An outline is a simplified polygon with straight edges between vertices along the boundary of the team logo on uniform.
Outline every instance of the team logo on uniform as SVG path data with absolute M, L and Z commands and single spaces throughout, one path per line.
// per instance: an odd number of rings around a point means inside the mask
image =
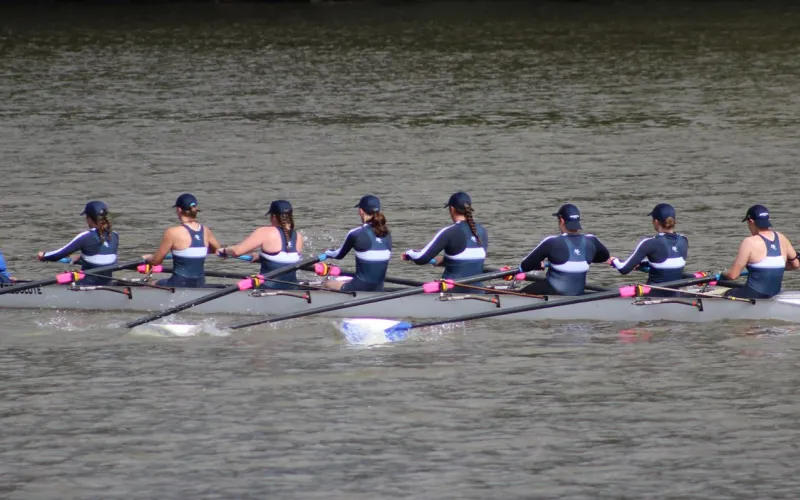
M 103 246 L 108 247 L 109 247 L 109 244 L 106 240 L 103 244 Z
M 577 255 L 581 255 L 581 253 L 579 249 L 574 249 L 574 253 Z
M 471 239 L 473 242 L 477 242 L 477 238 L 474 236 L 472 236 Z
M 199 241 L 200 241 L 200 236 L 198 235 L 194 235 L 194 238 Z
M 777 248 L 775 244 L 771 244 L 770 247 L 773 250 L 777 250 Z
M 678 252 L 678 250 L 676 246 L 672 246 L 672 251 L 674 252 Z
M 382 239 L 380 238 L 376 238 L 376 242 L 381 243 L 382 243 Z

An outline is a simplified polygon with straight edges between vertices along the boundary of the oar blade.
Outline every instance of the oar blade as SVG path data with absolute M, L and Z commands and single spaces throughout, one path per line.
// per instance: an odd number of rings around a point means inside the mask
M 402 341 L 407 339 L 408 328 L 409 324 L 405 322 L 400 322 L 395 320 L 371 318 L 352 318 L 343 320 L 336 325 L 345 340 L 348 344 L 365 346 L 374 345 L 378 345 Z

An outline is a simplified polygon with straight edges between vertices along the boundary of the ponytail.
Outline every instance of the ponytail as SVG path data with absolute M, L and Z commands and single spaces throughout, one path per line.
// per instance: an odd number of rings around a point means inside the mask
M 290 242 L 291 234 L 294 229 L 295 225 L 293 219 L 293 215 L 290 213 L 280 213 L 278 217 L 279 224 L 286 237 L 287 243 Z
M 189 209 L 181 209 L 181 214 L 192 219 L 196 219 L 199 211 L 198 207 L 196 205 L 192 205 Z
M 477 228 L 474 219 L 473 215 L 474 211 L 471 205 L 465 204 L 463 211 L 458 211 L 463 214 L 468 225 L 473 235 L 476 239 L 479 244 L 482 242 L 478 234 Z
M 386 224 L 386 220 L 384 215 L 379 211 L 373 212 L 373 214 L 369 222 L 372 229 L 374 233 L 377 237 L 383 237 L 389 234 L 389 230 Z
M 96 225 L 96 232 L 100 239 L 101 245 L 111 238 L 112 229 L 112 225 L 108 217 L 108 212 L 104 209 L 97 217 L 92 219 Z
M 675 228 L 676 224 L 676 220 L 672 217 L 668 217 L 662 222 L 661 223 L 662 227 L 667 230 L 671 230 Z

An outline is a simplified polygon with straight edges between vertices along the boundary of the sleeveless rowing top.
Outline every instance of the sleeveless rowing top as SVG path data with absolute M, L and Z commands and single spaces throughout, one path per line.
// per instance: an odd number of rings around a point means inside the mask
M 686 264 L 686 258 L 688 255 L 688 246 L 686 238 L 682 235 L 675 233 L 660 233 L 653 238 L 663 246 L 666 257 L 660 263 L 648 258 L 648 264 L 650 269 L 647 283 L 654 284 L 676 281 L 682 279 L 682 274 Z
M 755 263 L 751 263 L 746 266 L 749 272 L 746 284 L 746 286 L 760 293 L 771 297 L 780 293 L 786 262 L 781 254 L 780 239 L 777 232 L 773 232 L 775 239 L 771 241 L 762 235 L 758 235 L 766 245 L 767 251 L 766 257 L 760 261 Z
M 260 274 L 264 275 L 286 266 L 297 263 L 302 259 L 296 249 L 297 237 L 297 232 L 292 230 L 290 234 L 290 239 L 287 241 L 284 231 L 279 228 L 279 232 L 281 239 L 281 251 L 274 253 L 268 253 L 261 249 L 259 253 L 261 265 Z M 283 284 L 270 281 L 266 281 L 260 288 L 279 289 L 295 289 L 292 285 Z M 297 276 L 296 271 L 292 271 L 274 277 L 275 279 L 283 281 L 297 282 Z
M 466 246 L 460 253 L 453 255 L 449 255 L 446 250 L 443 255 L 443 265 L 445 269 L 442 277 L 451 279 L 466 278 L 483 273 L 484 263 L 486 256 L 486 250 L 483 246 L 472 233 L 469 226 L 466 222 L 460 221 L 455 224 L 457 229 L 463 233 L 466 240 Z M 485 229 L 480 225 L 476 223 L 476 228 L 479 235 L 483 238 L 487 238 Z
M 119 241 L 119 237 L 117 233 L 113 231 L 106 235 L 105 239 L 101 242 L 101 238 L 95 227 L 88 232 L 93 244 L 82 246 L 80 263 L 83 270 L 89 270 L 101 267 L 112 265 L 117 261 L 117 257 Z
M 191 245 L 185 249 L 172 251 L 173 259 L 173 273 L 183 277 L 196 279 L 205 277 L 204 270 L 204 265 L 208 250 L 204 237 L 204 228 L 201 224 L 196 232 L 187 225 L 182 226 L 189 232 L 191 239 Z
M 567 261 L 561 264 L 554 264 L 551 260 L 546 276 L 547 282 L 562 295 L 580 295 L 584 291 L 591 258 L 587 255 L 586 248 L 586 238 L 583 234 L 570 235 L 564 234 L 557 237 L 562 239 L 565 242 L 569 252 L 569 256 Z
M 368 249 L 360 251 L 355 250 L 356 278 L 362 282 L 376 285 L 383 284 L 391 257 L 391 234 L 381 237 L 377 237 L 369 224 L 365 224 L 361 230 L 369 239 L 370 244 Z

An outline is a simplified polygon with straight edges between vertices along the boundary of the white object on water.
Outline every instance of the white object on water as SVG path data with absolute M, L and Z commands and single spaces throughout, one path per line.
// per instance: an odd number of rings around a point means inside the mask
M 196 335 L 202 331 L 204 325 L 200 324 L 195 325 L 189 324 L 146 324 L 135 327 L 131 332 L 142 335 L 162 336 L 169 337 L 191 337 Z
M 348 343 L 358 345 L 377 345 L 405 340 L 407 337 L 407 331 L 405 330 L 394 332 L 391 329 L 401 323 L 400 321 L 386 319 L 368 318 L 347 318 L 336 324 L 337 328 L 342 334 Z

